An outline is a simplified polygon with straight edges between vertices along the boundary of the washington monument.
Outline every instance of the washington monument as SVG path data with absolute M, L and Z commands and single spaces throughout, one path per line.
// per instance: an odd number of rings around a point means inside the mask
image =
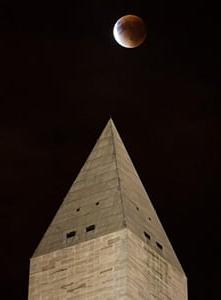
M 70 188 L 55 216 L 35 251 L 30 263 L 29 300 L 121 300 L 125 299 L 144 300 L 187 300 L 187 280 L 184 272 L 155 211 L 112 120 L 110 119 L 76 179 Z

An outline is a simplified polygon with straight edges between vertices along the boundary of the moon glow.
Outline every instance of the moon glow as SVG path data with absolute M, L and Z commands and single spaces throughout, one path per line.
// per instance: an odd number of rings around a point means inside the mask
M 137 47 L 143 43 L 146 37 L 146 30 L 145 25 L 143 21 L 140 17 L 133 15 L 127 15 L 122 17 L 116 22 L 114 26 L 113 33 L 115 39 L 120 46 L 127 48 L 133 48 Z

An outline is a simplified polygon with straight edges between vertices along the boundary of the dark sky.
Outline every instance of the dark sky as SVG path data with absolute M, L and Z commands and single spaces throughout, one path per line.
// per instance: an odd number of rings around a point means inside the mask
M 220 18 L 218 8 L 210 1 L 125 1 L 87 0 L 42 4 L 38 1 L 20 2 L 10 4 L 5 0 L 0 5 L 0 149 L 0 162 L 1 282 L 1 299 L 27 299 L 29 259 L 99 135 L 111 115 L 161 220 L 187 275 L 189 284 L 189 300 L 216 300 L 220 298 L 219 288 L 220 274 L 217 265 L 221 250 L 220 241 L 220 178 L 221 160 L 220 119 L 221 115 L 220 92 Z M 112 36 L 112 28 L 118 17 L 130 13 L 143 17 L 149 32 L 144 44 L 136 49 L 124 49 L 115 43 Z

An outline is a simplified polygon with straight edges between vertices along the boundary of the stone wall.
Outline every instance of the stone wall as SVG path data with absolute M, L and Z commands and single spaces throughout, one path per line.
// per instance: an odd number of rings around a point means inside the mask
M 128 280 L 127 284 L 128 294 L 128 299 L 141 300 L 187 300 L 187 282 L 185 274 L 174 267 L 169 263 L 156 251 L 130 231 L 128 229 Z M 164 250 L 159 249 L 159 252 Z
M 81 243 L 37 257 L 31 258 L 30 271 L 29 294 L 29 300 L 72 300 L 76 299 L 105 300 L 110 299 L 121 300 L 126 299 L 126 276 L 127 252 L 127 231 L 126 229 Z
M 31 259 L 30 271 L 29 294 L 29 300 L 114 300 L 124 300 L 128 299 L 141 300 L 187 300 L 187 283 L 185 274 L 172 265 L 164 259 L 160 252 L 161 250 L 157 251 L 144 242 L 127 228 L 113 233 L 109 234 L 65 248 L 37 257 Z

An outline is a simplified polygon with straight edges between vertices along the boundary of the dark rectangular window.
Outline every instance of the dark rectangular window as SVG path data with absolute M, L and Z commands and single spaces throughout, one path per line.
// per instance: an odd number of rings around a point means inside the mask
M 163 246 L 158 242 L 156 242 L 157 247 L 161 250 L 163 249 Z
M 144 231 L 145 238 L 146 237 L 149 241 L 151 239 L 150 235 L 146 232 Z
M 68 232 L 66 235 L 67 240 L 69 238 L 75 237 L 74 236 L 76 235 L 76 231 L 70 231 L 72 232 Z
M 95 230 L 95 225 L 90 225 L 86 227 L 86 232 L 92 231 Z

